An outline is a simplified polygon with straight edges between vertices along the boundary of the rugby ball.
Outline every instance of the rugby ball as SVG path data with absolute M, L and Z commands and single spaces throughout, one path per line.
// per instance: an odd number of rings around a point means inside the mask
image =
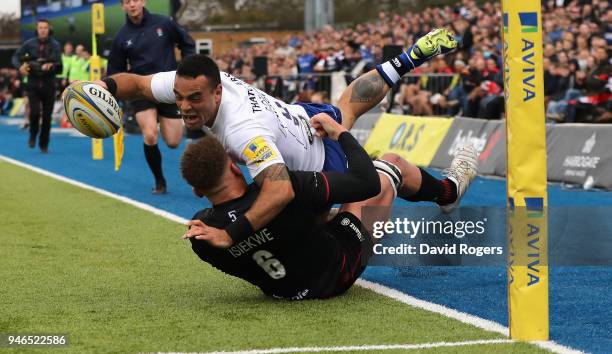
M 92 82 L 86 81 L 74 83 L 67 87 L 63 99 L 64 108 L 68 118 L 71 123 L 78 131 L 87 136 L 100 139 L 109 137 L 117 133 L 121 125 L 122 115 L 122 111 L 114 97 L 105 89 L 101 86 Z

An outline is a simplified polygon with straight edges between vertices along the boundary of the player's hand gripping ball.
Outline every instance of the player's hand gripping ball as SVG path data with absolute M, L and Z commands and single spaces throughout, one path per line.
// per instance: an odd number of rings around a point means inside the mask
M 68 118 L 73 126 L 82 133 L 90 137 L 100 139 L 109 137 L 117 133 L 121 125 L 122 117 L 123 113 L 116 100 L 108 91 L 99 85 L 88 81 L 81 81 L 72 84 L 66 88 L 63 98 L 64 108 Z

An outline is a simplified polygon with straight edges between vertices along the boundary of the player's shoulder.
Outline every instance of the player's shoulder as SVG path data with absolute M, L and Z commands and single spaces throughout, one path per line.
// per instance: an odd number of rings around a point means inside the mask
M 195 213 L 191 220 L 199 220 L 210 226 L 220 228 L 224 228 L 227 223 L 227 218 L 223 209 L 217 208 L 205 208 Z
M 149 13 L 149 18 L 151 22 L 156 23 L 169 23 L 172 21 L 171 17 L 155 13 Z
M 121 26 L 115 35 L 113 42 L 122 42 L 126 36 L 130 34 L 133 30 L 131 27 L 126 24 L 122 25 L 124 26 Z
M 61 49 L 61 46 L 60 42 L 56 39 L 55 38 L 51 38 L 50 41 L 52 45 L 56 48 L 57 48 Z
M 37 43 L 38 39 L 37 37 L 33 37 L 25 41 L 22 45 L 24 47 L 33 45 L 33 43 Z
M 206 208 L 196 212 L 191 219 L 192 220 L 200 220 L 206 223 L 210 218 L 212 218 L 214 212 L 213 208 Z

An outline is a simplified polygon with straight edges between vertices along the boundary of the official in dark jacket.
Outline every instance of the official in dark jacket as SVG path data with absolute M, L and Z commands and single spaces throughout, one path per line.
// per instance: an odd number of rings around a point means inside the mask
M 30 135 L 28 144 L 31 148 L 35 147 L 40 126 L 39 147 L 44 154 L 48 152 L 51 123 L 51 117 L 56 94 L 55 81 L 55 75 L 62 72 L 61 52 L 61 45 L 50 36 L 50 24 L 46 19 L 37 20 L 36 37 L 26 41 L 16 52 L 11 61 L 25 79 L 27 76 L 27 92 L 30 108 Z M 38 123 L 42 117 L 42 126 Z
M 159 72 L 176 70 L 177 64 L 175 53 L 176 46 L 180 49 L 182 57 L 195 53 L 195 43 L 185 29 L 181 27 L 168 17 L 150 13 L 145 7 L 145 0 L 122 0 L 121 4 L 126 14 L 126 23 L 119 31 L 114 40 L 109 58 L 107 73 L 111 75 L 120 72 L 128 72 L 144 75 L 149 75 Z M 161 154 L 158 145 L 158 120 L 160 125 L 161 134 L 168 147 L 173 148 L 178 147 L 183 131 L 183 125 L 177 105 L 161 104 L 144 100 L 136 100 L 131 103 L 137 121 L 142 131 L 144 143 L 144 151 L 147 162 L 155 178 L 154 194 L 162 194 L 166 192 L 166 182 L 163 175 Z

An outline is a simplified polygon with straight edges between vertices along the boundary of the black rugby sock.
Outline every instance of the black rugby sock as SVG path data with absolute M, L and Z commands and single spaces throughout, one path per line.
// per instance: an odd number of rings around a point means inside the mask
M 166 183 L 163 175 L 162 168 L 162 160 L 161 153 L 159 149 L 157 144 L 151 145 L 143 144 L 144 148 L 145 157 L 148 164 L 154 176 L 156 181 L 156 185 L 160 184 L 165 185 Z
M 457 190 L 454 182 L 446 178 L 442 180 L 438 180 L 423 169 L 419 168 L 421 172 L 422 179 L 420 188 L 415 195 L 405 196 L 400 195 L 403 199 L 414 202 L 423 201 L 430 201 L 435 202 L 440 205 L 444 205 L 449 204 L 455 201 L 457 197 Z

